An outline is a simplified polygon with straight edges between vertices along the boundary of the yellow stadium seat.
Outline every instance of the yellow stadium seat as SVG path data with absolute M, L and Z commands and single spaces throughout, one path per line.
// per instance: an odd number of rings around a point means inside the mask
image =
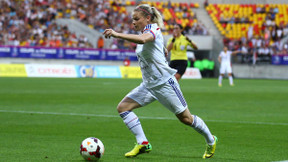
M 171 2 L 171 6 L 174 7 L 176 6 L 176 3 L 175 2 Z
M 90 24 L 90 25 L 87 26 L 91 29 L 94 29 L 94 26 Z
M 129 6 L 131 5 L 131 1 L 127 0 L 126 1 L 126 5 Z

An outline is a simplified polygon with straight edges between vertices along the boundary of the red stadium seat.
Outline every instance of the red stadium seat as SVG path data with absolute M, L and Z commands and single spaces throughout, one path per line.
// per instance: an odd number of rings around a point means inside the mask
M 193 8 L 195 7 L 195 4 L 194 3 L 190 3 L 190 7 Z
M 131 1 L 131 5 L 133 6 L 137 4 L 136 3 L 135 1 Z

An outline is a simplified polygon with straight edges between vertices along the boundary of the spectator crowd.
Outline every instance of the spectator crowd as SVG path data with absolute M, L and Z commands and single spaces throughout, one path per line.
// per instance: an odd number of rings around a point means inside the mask
M 0 31 L 1 29 L 0 38 L 0 44 L 4 45 L 23 46 L 32 46 L 55 47 L 74 47 L 87 48 L 93 46 L 88 42 L 86 37 L 82 35 L 76 37 L 76 34 L 69 31 L 67 26 L 60 26 L 56 24 L 54 20 L 58 17 L 58 11 L 62 9 L 59 7 L 61 2 L 48 0 L 25 0 L 21 1 L 15 0 L 4 0 L 0 2 Z
M 247 33 L 238 38 L 232 37 L 227 37 L 226 33 L 224 32 L 223 44 L 228 47 L 229 50 L 240 50 L 243 57 L 236 57 L 235 61 L 243 63 L 247 63 L 248 62 L 253 63 L 260 62 L 266 63 L 264 62 L 271 63 L 271 55 L 281 55 L 288 54 L 288 41 L 282 39 L 288 36 L 288 20 L 284 18 L 287 17 L 288 9 L 287 5 L 268 5 L 270 4 L 256 5 L 252 4 L 248 5 L 242 5 L 238 6 L 225 4 L 220 10 L 221 5 L 217 5 L 218 9 L 219 21 L 226 31 L 233 31 L 232 24 L 247 24 L 248 28 Z M 244 9 L 247 10 L 251 9 L 251 12 L 245 13 L 247 12 L 240 11 Z M 235 15 L 240 12 L 244 16 Z M 282 12 L 280 12 L 278 7 L 281 7 Z M 225 12 L 229 10 L 233 12 Z M 246 28 L 242 26 L 242 30 Z
M 265 23 L 260 30 L 255 30 L 255 27 L 251 24 L 248 30 L 247 35 L 242 37 L 239 39 L 233 39 L 225 37 L 223 39 L 223 44 L 228 47 L 229 50 L 240 50 L 242 54 L 243 58 L 238 57 L 237 62 L 246 63 L 255 63 L 257 62 L 262 63 L 266 62 L 270 64 L 272 55 L 281 55 L 288 54 L 288 40 L 282 42 L 282 38 L 288 35 L 288 23 L 284 24 L 276 25 L 273 20 L 267 19 Z
M 136 34 L 133 28 L 131 14 L 127 10 L 127 6 L 135 6 L 142 1 L 133 1 L 129 2 L 120 0 L 111 1 L 103 0 L 9 0 L 4 0 L 0 2 L 1 7 L 0 10 L 0 45 L 25 46 L 62 47 L 92 48 L 93 46 L 84 35 L 78 35 L 69 31 L 69 27 L 56 24 L 55 20 L 59 18 L 74 19 L 86 24 L 87 26 L 100 32 L 107 28 L 111 27 L 119 32 Z M 238 39 L 224 37 L 223 42 L 230 50 L 241 50 L 243 57 L 236 60 L 243 63 L 257 60 L 270 63 L 271 55 L 279 55 L 288 53 L 288 42 L 281 41 L 284 37 L 288 35 L 288 23 L 284 22 L 278 23 L 275 22 L 276 15 L 279 11 L 277 7 L 271 7 L 268 11 L 267 8 L 258 6 L 255 10 L 255 13 L 264 13 L 266 16 L 263 25 L 260 27 L 256 25 L 245 16 L 240 19 L 232 16 L 228 18 L 221 15 L 219 21 L 223 24 L 246 23 L 250 24 L 246 35 Z M 176 23 L 184 24 L 184 33 L 194 35 L 209 35 L 208 30 L 197 18 L 196 13 L 192 12 L 191 7 L 186 3 L 177 3 L 168 1 L 164 3 L 154 2 L 145 2 L 159 9 L 163 15 L 165 26 L 163 30 L 163 34 L 172 34 L 173 29 L 169 26 Z M 134 49 L 136 44 L 130 43 L 126 41 L 114 39 L 108 48 L 115 49 Z M 103 38 L 99 39 L 97 48 L 104 48 L 104 43 Z
M 125 33 L 135 33 L 133 29 L 131 15 L 127 12 L 126 7 L 127 5 L 125 1 L 118 0 L 114 1 L 100 0 L 20 0 L 4 0 L 0 2 L 1 7 L 0 10 L 0 45 L 28 46 L 60 47 L 68 47 L 91 48 L 93 46 L 84 35 L 77 35 L 69 31 L 67 26 L 60 26 L 55 23 L 55 19 L 61 18 L 74 19 L 86 24 L 87 26 L 100 32 L 102 32 L 107 28 L 111 27 L 117 31 Z M 203 24 L 197 21 L 194 23 L 185 27 L 185 33 L 190 34 L 206 35 L 208 34 L 207 30 Z M 112 43 L 111 48 L 128 49 L 133 49 L 137 45 L 122 41 L 117 40 Z M 170 1 L 167 6 L 174 10 L 183 10 L 183 14 L 188 9 L 178 5 L 171 5 Z M 176 23 L 176 19 L 171 19 L 164 23 L 169 24 Z M 164 29 L 164 33 L 171 34 L 173 30 Z M 188 14 L 184 14 L 184 17 L 190 16 L 190 18 L 197 19 L 196 14 L 192 17 Z M 134 3 L 128 5 L 138 5 Z

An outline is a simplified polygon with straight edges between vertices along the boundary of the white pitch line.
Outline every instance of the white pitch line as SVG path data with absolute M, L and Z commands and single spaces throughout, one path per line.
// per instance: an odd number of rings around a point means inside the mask
M 4 110 L 0 110 L 0 112 L 7 113 L 14 113 L 31 114 L 35 114 L 52 115 L 58 115 L 75 116 L 85 116 L 100 117 L 104 117 L 119 118 L 119 116 L 117 115 L 112 115 L 94 114 L 88 114 L 70 113 L 66 113 L 50 112 L 46 112 L 28 111 L 22 111 Z M 226 123 L 232 123 L 245 124 L 249 124 L 266 125 L 279 125 L 288 126 L 288 123 L 282 123 L 264 122 L 255 122 L 237 121 L 219 120 L 204 120 L 209 122 Z M 144 119 L 148 119 L 165 120 L 179 120 L 175 117 L 176 118 L 166 117 L 155 117 L 139 116 L 139 118 Z M 286 162 L 285 160 L 284 162 Z

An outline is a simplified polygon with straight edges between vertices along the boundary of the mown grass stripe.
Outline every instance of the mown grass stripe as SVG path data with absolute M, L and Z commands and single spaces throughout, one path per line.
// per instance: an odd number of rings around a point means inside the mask
M 71 113 L 67 113 L 49 112 L 29 111 L 26 111 L 6 110 L 0 110 L 0 112 L 7 113 L 16 113 L 31 114 L 35 114 L 52 115 L 56 115 L 81 116 L 87 116 L 102 117 L 119 118 L 120 118 L 119 115 L 114 115 L 96 114 L 89 114 Z M 288 123 L 284 123 L 266 122 L 257 122 L 241 121 L 237 121 L 219 120 L 204 120 L 209 122 L 224 123 L 231 123 L 246 124 L 250 124 L 267 125 L 279 125 L 288 126 Z M 155 117 L 139 116 L 140 119 L 146 119 L 163 120 L 179 120 L 175 117 L 176 118 L 166 117 Z

